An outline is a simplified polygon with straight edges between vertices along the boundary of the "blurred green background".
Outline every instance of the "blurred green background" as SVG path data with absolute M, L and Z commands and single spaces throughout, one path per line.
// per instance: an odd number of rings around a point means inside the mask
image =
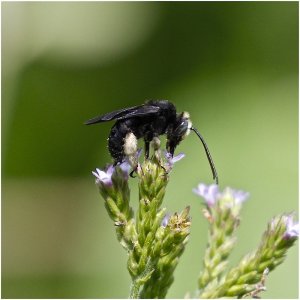
M 39 2 L 2 2 L 2 298 L 127 298 L 129 290 L 130 278 L 126 269 L 126 254 L 116 240 L 114 229 L 95 186 L 91 171 L 96 167 L 103 167 L 110 159 L 105 143 L 112 123 L 89 127 L 82 123 L 93 116 L 124 107 L 141 104 L 146 99 L 168 99 L 175 103 L 179 111 L 189 111 L 194 124 L 204 136 L 213 155 L 219 175 L 221 188 L 229 186 L 250 191 L 251 197 L 243 209 L 241 226 L 238 231 L 238 243 L 231 258 L 231 264 L 235 263 L 247 252 L 256 247 L 269 219 L 280 212 L 298 211 L 298 2 L 86 2 Z M 172 173 L 164 205 L 172 212 L 181 210 L 190 204 L 193 223 L 190 241 L 175 273 L 175 281 L 168 294 L 168 298 L 183 298 L 186 292 L 195 290 L 207 238 L 207 225 L 201 214 L 202 203 L 191 191 L 199 182 L 212 183 L 212 177 L 205 154 L 197 137 L 191 134 L 176 150 L 186 154 L 186 158 L 178 163 Z M 298 298 L 298 245 L 290 250 L 285 263 L 267 277 L 267 292 L 261 294 L 265 298 Z M 137 199 L 136 179 L 131 180 L 133 206 Z

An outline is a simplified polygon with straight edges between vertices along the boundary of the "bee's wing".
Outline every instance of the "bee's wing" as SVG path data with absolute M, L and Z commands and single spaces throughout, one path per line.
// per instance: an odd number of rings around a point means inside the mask
M 160 109 L 160 108 L 156 106 L 146 105 L 142 105 L 140 106 L 136 106 L 134 107 L 117 110 L 91 119 L 85 122 L 86 126 L 87 125 L 115 120 L 119 120 L 126 119 L 134 117 L 148 116 L 154 114 L 156 114 Z

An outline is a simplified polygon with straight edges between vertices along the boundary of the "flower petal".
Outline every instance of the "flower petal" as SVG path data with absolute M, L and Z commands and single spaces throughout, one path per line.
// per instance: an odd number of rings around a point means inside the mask
M 286 226 L 286 230 L 284 234 L 284 238 L 288 239 L 290 238 L 299 237 L 299 222 L 294 222 L 293 217 L 293 215 L 287 215 L 285 219 Z
M 114 168 L 111 164 L 107 169 L 107 171 L 106 172 L 101 170 L 98 168 L 96 168 L 96 172 L 94 171 L 92 171 L 92 173 L 96 178 L 96 183 L 99 184 L 100 184 L 100 182 L 107 186 L 111 186 L 112 184 L 112 182 L 111 177 L 114 171 Z
M 207 205 L 209 206 L 213 206 L 215 203 L 219 195 L 219 189 L 218 185 L 215 184 L 209 185 L 208 186 L 202 183 L 200 183 L 196 189 L 193 189 L 193 192 L 200 196 L 204 198 Z
M 170 217 L 170 214 L 166 214 L 163 219 L 161 223 L 161 226 L 166 227 L 167 227 Z
M 175 156 L 172 158 L 172 162 L 173 164 L 178 161 L 185 157 L 185 154 L 183 153 L 179 153 L 179 154 Z
M 128 161 L 126 161 L 122 162 L 119 166 L 121 168 L 124 173 L 128 174 L 131 167 Z
M 171 153 L 170 153 L 166 151 L 164 151 L 164 154 L 167 161 L 166 164 L 169 168 L 172 168 L 174 164 L 175 163 L 180 160 L 184 157 L 185 157 L 185 154 L 184 153 L 180 153 L 177 155 L 173 157 L 172 157 Z
M 247 200 L 247 198 L 248 198 L 250 194 L 247 192 L 245 192 L 241 190 L 232 190 L 232 195 L 235 200 L 235 204 L 240 204 Z

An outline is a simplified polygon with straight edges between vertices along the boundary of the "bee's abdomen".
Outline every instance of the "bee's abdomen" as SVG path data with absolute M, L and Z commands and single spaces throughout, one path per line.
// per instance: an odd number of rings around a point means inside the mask
M 120 163 L 123 161 L 126 155 L 130 155 L 134 152 L 136 152 L 137 146 L 137 139 L 141 137 L 136 135 L 137 133 L 133 130 L 132 125 L 132 119 L 117 121 L 111 130 L 108 140 L 108 145 L 109 151 L 115 162 L 115 164 Z
M 127 133 L 123 130 L 121 131 L 118 127 L 120 126 L 115 126 L 118 124 L 116 124 L 112 127 L 108 140 L 108 148 L 111 155 L 114 160 L 115 164 L 123 161 L 124 157 L 124 153 L 123 149 L 124 145 L 124 139 Z

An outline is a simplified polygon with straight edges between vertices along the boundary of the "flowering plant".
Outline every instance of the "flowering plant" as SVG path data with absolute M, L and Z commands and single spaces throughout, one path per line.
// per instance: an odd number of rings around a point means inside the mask
M 126 250 L 128 255 L 127 268 L 132 279 L 130 291 L 130 298 L 165 298 L 169 288 L 174 280 L 174 272 L 188 242 L 191 224 L 191 219 L 189 215 L 190 207 L 184 208 L 182 212 L 172 214 L 166 212 L 166 208 L 162 208 L 162 204 L 170 174 L 176 162 L 184 158 L 184 153 L 173 157 L 168 153 L 162 156 L 160 150 L 156 148 L 153 157 L 146 160 L 140 165 L 138 161 L 139 153 L 117 166 L 110 165 L 104 170 L 97 169 L 93 174 L 96 178 L 96 184 L 103 199 L 107 211 L 110 217 L 114 222 L 117 237 L 120 243 Z M 294 221 L 294 214 L 284 214 L 274 217 L 269 223 L 258 248 L 241 259 L 237 266 L 227 270 L 228 258 L 236 242 L 236 230 L 240 223 L 240 214 L 242 206 L 249 196 L 247 192 L 227 188 L 221 191 L 217 185 L 206 185 L 202 183 L 192 191 L 197 195 L 204 199 L 203 214 L 209 224 L 209 238 L 203 261 L 203 268 L 199 276 L 195 297 L 199 298 L 244 297 L 248 296 L 257 297 L 259 293 L 265 290 L 265 282 L 267 274 L 283 262 L 287 251 L 299 237 L 299 223 Z M 130 204 L 129 171 L 132 166 L 136 171 L 139 190 L 139 205 L 135 214 Z

